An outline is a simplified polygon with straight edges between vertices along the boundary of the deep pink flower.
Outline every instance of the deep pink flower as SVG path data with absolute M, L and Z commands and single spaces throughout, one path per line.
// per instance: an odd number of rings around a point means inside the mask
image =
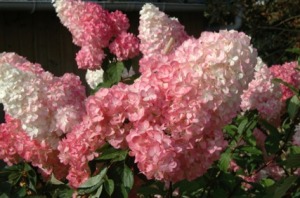
M 139 54 L 139 41 L 137 37 L 130 33 L 123 32 L 117 36 L 114 41 L 110 43 L 109 48 L 111 53 L 115 54 L 117 56 L 117 60 L 121 61 L 133 58 Z
M 285 82 L 286 82 L 299 89 L 300 87 L 300 75 L 299 71 L 295 70 L 298 65 L 299 64 L 295 61 L 293 62 L 289 62 L 282 65 L 274 65 L 270 67 L 270 70 L 275 78 L 277 78 L 281 79 Z M 293 93 L 289 88 L 282 84 L 280 84 L 281 89 L 282 93 L 282 101 L 284 101 L 294 95 L 293 94 Z

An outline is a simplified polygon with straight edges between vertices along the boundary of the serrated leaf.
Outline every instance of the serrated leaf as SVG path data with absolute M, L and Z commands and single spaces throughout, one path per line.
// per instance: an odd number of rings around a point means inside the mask
M 89 188 L 94 186 L 101 182 L 106 174 L 108 169 L 107 167 L 103 167 L 103 168 L 99 174 L 95 176 L 90 178 L 79 187 L 80 188 Z
M 298 97 L 299 96 L 294 95 L 296 96 L 294 96 L 290 99 L 288 103 L 288 107 L 287 110 L 290 118 L 293 119 L 294 119 L 297 114 L 298 114 L 300 106 L 300 101 Z
M 231 159 L 231 153 L 227 152 L 223 153 L 222 152 L 219 162 L 219 167 L 223 172 L 227 172 Z
M 104 186 L 105 190 L 110 197 L 114 191 L 114 181 L 110 179 L 106 179 L 104 183 Z
M 282 181 L 275 190 L 274 194 L 274 198 L 279 198 L 283 197 L 288 190 L 294 183 L 298 178 L 298 176 L 291 176 L 287 178 Z

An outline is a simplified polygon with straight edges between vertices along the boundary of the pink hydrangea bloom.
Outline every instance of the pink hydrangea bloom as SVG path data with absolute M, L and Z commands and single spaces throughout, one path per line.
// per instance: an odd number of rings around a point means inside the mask
M 97 48 L 91 45 L 87 46 L 83 46 L 80 50 L 76 55 L 76 61 L 79 69 L 89 69 L 93 70 L 101 68 L 102 62 L 106 55 L 105 55 L 103 50 L 101 49 L 103 48 Z
M 241 96 L 242 100 L 241 107 L 244 111 L 252 109 L 257 109 L 260 114 L 264 119 L 270 120 L 276 120 L 280 115 L 282 107 L 281 96 L 282 98 L 281 90 L 279 84 L 272 83 L 272 79 L 275 78 L 265 64 L 259 71 L 255 73 L 255 79 L 250 82 L 248 89 L 244 91 L 243 95 Z
M 300 146 L 300 125 L 298 124 L 295 129 L 295 134 L 294 134 L 292 139 L 292 143 L 297 146 Z
M 129 28 L 130 27 L 129 20 L 125 14 L 120 11 L 116 10 L 118 11 L 111 12 L 109 16 L 110 18 L 113 22 L 113 34 L 114 36 L 118 35 L 123 32 L 126 32 Z
M 37 74 L 43 73 L 44 71 L 40 64 L 34 63 L 36 64 L 34 64 L 30 62 L 25 58 L 15 53 L 10 53 L 2 52 L 4 53 L 0 53 L 0 65 L 4 64 L 4 63 L 8 64 L 13 65 L 20 70 Z
M 230 122 L 232 118 L 236 116 L 241 102 L 240 96 L 254 75 L 257 58 L 256 50 L 250 45 L 250 38 L 244 34 L 233 31 L 222 31 L 218 33 L 203 33 L 199 39 L 189 39 L 174 51 L 173 55 L 160 59 L 161 55 L 149 57 L 143 61 L 143 67 L 152 69 L 144 69 L 142 76 L 131 85 L 120 83 L 109 89 L 103 88 L 86 100 L 86 108 L 87 114 L 82 122 L 69 133 L 59 146 L 61 161 L 71 166 L 68 178 L 75 187 L 88 178 L 89 171 L 87 163 L 95 157 L 97 149 L 106 141 L 116 148 L 130 148 L 130 155 L 134 156 L 140 171 L 150 178 L 168 181 L 178 181 L 184 179 L 192 180 L 206 172 L 213 162 L 219 158 L 220 154 L 227 144 L 223 136 L 222 127 Z M 79 170 L 77 177 L 75 170 Z
M 166 14 L 162 12 L 156 7 L 152 4 L 146 3 L 142 8 L 140 12 L 140 18 L 139 33 L 138 37 L 141 39 L 140 49 L 144 56 L 151 56 L 159 54 L 167 54 L 171 53 L 184 41 L 189 38 L 185 31 L 184 32 L 184 27 L 180 24 L 176 18 L 169 18 Z
M 76 60 L 79 68 L 84 69 L 99 69 L 105 56 L 102 48 L 108 47 L 109 43 L 111 39 L 129 28 L 129 23 L 128 19 L 124 13 L 117 11 L 110 13 L 106 10 L 96 3 L 90 2 L 86 2 L 79 0 L 55 0 L 54 5 L 55 9 L 60 20 L 63 25 L 66 26 L 71 33 L 73 37 L 73 42 L 79 46 L 83 48 L 79 51 L 76 56 Z
M 188 66 L 192 68 L 197 75 L 199 75 L 199 85 L 198 89 L 201 90 L 199 94 L 201 103 L 205 104 L 206 108 L 211 109 L 226 122 L 230 122 L 233 117 L 235 117 L 236 113 L 240 109 L 237 105 L 241 101 L 240 96 L 243 90 L 247 87 L 249 82 L 254 77 L 255 66 L 257 62 L 257 53 L 250 43 L 250 37 L 249 37 L 243 33 L 235 31 L 220 31 L 219 33 L 203 32 L 199 39 L 187 39 L 175 52 L 175 60 L 179 62 L 184 67 Z
M 109 48 L 111 53 L 115 54 L 117 56 L 117 60 L 121 61 L 133 58 L 139 54 L 139 41 L 137 37 L 130 33 L 123 32 L 117 36 L 114 41 L 110 43 Z
M 75 188 L 79 187 L 82 183 L 88 179 L 90 175 L 90 170 L 88 164 L 88 162 L 92 160 L 99 155 L 95 152 L 97 148 L 99 148 L 105 144 L 100 133 L 101 129 L 99 126 L 95 126 L 90 120 L 89 117 L 85 117 L 83 121 L 75 126 L 71 132 L 67 134 L 66 138 L 62 140 L 59 144 L 58 149 L 60 151 L 59 156 L 61 162 L 65 164 L 70 166 L 69 172 L 67 176 L 71 186 Z
M 30 162 L 33 166 L 38 167 L 44 178 L 47 179 L 51 176 L 52 172 L 56 178 L 61 179 L 65 178 L 67 171 L 68 167 L 60 163 L 58 157 L 57 158 L 58 152 L 57 150 L 53 150 L 47 142 L 43 141 L 41 142 L 30 138 L 25 131 L 21 128 L 21 123 L 19 120 L 11 118 L 10 116 L 6 115 L 6 123 L 2 123 L 0 126 L 0 159 L 4 160 L 8 165 L 12 165 L 17 163 L 23 160 L 27 162 Z
M 17 68 L 21 65 L 30 65 L 29 61 L 19 63 L 16 61 L 10 63 L 14 63 L 17 65 L 11 65 L 3 61 L 2 60 L 0 67 L 0 101 L 4 104 L 4 108 L 7 113 L 13 117 L 21 120 L 23 129 L 27 132 L 30 137 L 36 138 L 42 141 L 44 140 L 48 141 L 51 146 L 56 147 L 61 135 L 70 132 L 72 124 L 73 123 L 81 121 L 81 116 L 85 113 L 83 100 L 86 98 L 85 89 L 81 84 L 80 78 L 72 74 L 66 74 L 61 77 L 54 77 L 51 73 L 38 71 L 37 73 L 31 73 L 30 69 L 24 71 Z M 63 117 L 68 120 L 68 124 L 64 124 L 65 119 L 59 119 L 58 115 Z
M 270 67 L 270 70 L 274 77 L 277 78 L 281 79 L 286 82 L 299 89 L 300 87 L 300 75 L 299 71 L 295 70 L 298 65 L 299 64 L 295 61 L 293 62 L 286 63 L 282 65 L 274 65 Z M 280 84 L 280 85 L 282 92 L 282 101 L 284 101 L 294 95 L 292 91 L 289 88 L 282 84 Z
M 60 19 L 62 24 L 68 28 L 71 33 L 73 37 L 73 41 L 76 45 L 80 46 L 93 45 L 100 48 L 108 46 L 109 41 L 113 35 L 113 22 L 110 17 L 108 11 L 103 9 L 100 5 L 92 2 L 86 2 L 79 0 L 55 0 L 54 4 L 57 14 Z

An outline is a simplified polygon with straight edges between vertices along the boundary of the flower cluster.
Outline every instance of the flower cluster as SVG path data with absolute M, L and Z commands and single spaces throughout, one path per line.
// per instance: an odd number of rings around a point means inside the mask
M 52 149 L 50 145 L 45 141 L 38 141 L 30 138 L 26 132 L 22 129 L 20 121 L 12 118 L 6 114 L 6 123 L 2 123 L 0 126 L 0 159 L 2 159 L 9 165 L 15 164 L 23 160 L 27 162 L 31 162 L 33 166 L 38 167 L 45 179 L 49 178 L 53 172 L 56 178 L 61 179 L 65 178 L 68 171 L 68 167 L 62 164 L 57 157 L 58 151 Z
M 62 24 L 68 28 L 73 37 L 73 42 L 82 48 L 77 54 L 76 59 L 79 68 L 84 69 L 99 69 L 105 56 L 103 48 L 108 47 L 111 40 L 115 37 L 117 37 L 117 41 L 112 46 L 112 51 L 120 60 L 131 58 L 139 53 L 138 45 L 138 41 L 134 36 L 129 34 L 125 37 L 124 34 L 129 28 L 129 21 L 125 14 L 119 11 L 112 12 L 110 13 L 99 5 L 92 2 L 84 2 L 80 0 L 55 0 L 54 4 L 57 14 L 60 19 Z M 133 46 L 132 50 L 127 48 Z M 130 43 L 124 43 L 124 41 Z
M 54 77 L 51 73 L 42 71 L 43 70 L 27 61 L 23 58 L 15 54 L 5 53 L 0 55 L 0 85 L 1 89 L 0 98 L 0 102 L 4 104 L 5 111 L 11 116 L 16 119 L 20 119 L 22 123 L 22 127 L 30 137 L 36 138 L 42 140 L 47 140 L 54 149 L 57 145 L 61 135 L 70 131 L 74 123 L 81 121 L 81 117 L 85 113 L 83 100 L 86 98 L 85 89 L 81 84 L 80 78 L 72 74 L 66 74 L 61 77 Z M 32 68 L 28 67 L 32 64 Z
M 298 63 L 294 62 L 269 68 L 258 58 L 256 49 L 252 47 L 249 36 L 241 32 L 224 30 L 217 33 L 203 32 L 199 38 L 189 37 L 177 19 L 169 17 L 152 4 L 147 4 L 142 7 L 138 38 L 127 32 L 129 25 L 127 17 L 119 11 L 109 13 L 97 4 L 78 0 L 55 0 L 54 6 L 61 21 L 70 31 L 73 37 L 73 42 L 82 48 L 75 57 L 79 68 L 87 69 L 86 79 L 91 88 L 95 89 L 100 83 L 109 79 L 110 75 L 107 68 L 101 69 L 102 62 L 105 57 L 104 48 L 108 47 L 111 53 L 117 58 L 109 61 L 121 61 L 133 58 L 141 51 L 143 56 L 140 61 L 140 77 L 131 84 L 118 83 L 109 88 L 101 88 L 87 98 L 79 77 L 72 74 L 66 74 L 61 77 L 57 77 L 43 70 L 39 64 L 32 64 L 24 58 L 13 53 L 0 53 L 0 102 L 4 104 L 6 115 L 6 123 L 0 125 L 0 158 L 10 165 L 24 160 L 39 168 L 46 179 L 53 172 L 57 179 L 68 178 L 70 187 L 77 188 L 91 176 L 89 162 L 101 155 L 103 146 L 109 144 L 116 149 L 127 149 L 141 172 L 149 179 L 154 179 L 170 182 L 176 182 L 184 179 L 192 180 L 204 174 L 219 157 L 228 143 L 221 129 L 242 111 L 257 109 L 261 117 L 269 121 L 279 120 L 285 101 L 293 94 L 285 86 L 273 83 L 272 78 L 278 78 L 300 89 L 300 75 L 295 70 Z M 277 180 L 284 174 L 278 165 L 272 162 L 258 171 L 240 176 L 247 182 L 255 182 L 267 175 Z M 269 160 L 265 146 L 266 135 L 256 128 L 252 134 L 256 139 L 256 146 L 263 151 L 263 161 Z M 293 140 L 293 144 L 300 146 L 298 125 Z M 232 161 L 232 170 L 236 171 L 241 168 Z M 129 78 L 133 70 L 124 71 L 123 75 Z
M 279 84 L 272 83 L 273 76 L 269 68 L 265 64 L 255 73 L 255 77 L 249 84 L 248 89 L 244 91 L 243 95 L 241 96 L 242 100 L 241 107 L 243 111 L 257 109 L 261 116 L 263 118 L 270 121 L 273 120 L 273 121 L 279 118 L 281 111 L 283 105 L 281 101 L 282 93 Z
M 300 75 L 299 71 L 295 70 L 298 65 L 299 64 L 295 61 L 293 62 L 289 62 L 282 65 L 274 65 L 270 67 L 270 70 L 274 77 L 282 80 L 287 83 L 288 83 L 298 89 L 300 88 Z M 282 101 L 284 101 L 292 96 L 293 96 L 293 92 L 286 86 L 282 84 L 283 85 L 280 85 L 282 92 Z
M 134 156 L 140 171 L 150 178 L 168 181 L 178 181 L 182 179 L 187 179 L 191 180 L 205 173 L 214 161 L 218 159 L 221 152 L 226 145 L 221 128 L 237 115 L 241 101 L 240 96 L 253 76 L 257 58 L 256 50 L 250 45 L 250 38 L 244 34 L 233 31 L 223 31 L 219 33 L 203 33 L 199 39 L 189 39 L 168 55 L 160 54 L 165 57 L 161 60 L 155 55 L 143 54 L 148 57 L 143 62 L 145 68 L 152 68 L 143 70 L 142 76 L 131 85 L 127 85 L 120 83 L 109 89 L 103 88 L 87 99 L 86 104 L 87 115 L 82 123 L 75 128 L 59 146 L 61 160 L 65 163 L 70 164 L 72 170 L 80 170 L 76 178 L 75 171 L 69 174 L 70 181 L 73 186 L 78 185 L 87 174 L 80 173 L 88 173 L 88 161 L 96 156 L 95 150 L 106 141 L 116 148 L 130 148 L 130 156 Z M 155 17 L 157 15 L 146 12 L 150 16 Z M 86 145 L 83 150 L 82 145 Z
M 153 56 L 159 54 L 168 54 L 174 52 L 177 47 L 184 41 L 189 37 L 184 30 L 184 28 L 179 22 L 176 18 L 169 18 L 166 14 L 162 12 L 156 7 L 152 4 L 145 4 L 142 8 L 140 12 L 140 17 L 139 34 L 138 36 L 141 41 L 140 49 L 144 56 Z

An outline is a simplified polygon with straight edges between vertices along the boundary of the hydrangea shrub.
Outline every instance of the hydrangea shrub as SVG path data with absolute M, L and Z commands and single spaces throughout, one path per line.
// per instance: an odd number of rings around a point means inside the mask
M 82 47 L 76 55 L 78 68 L 86 70 L 86 80 L 92 91 L 88 96 L 79 78 L 72 74 L 66 74 L 61 77 L 57 77 L 19 55 L 5 52 L 0 55 L 0 101 L 4 106 L 7 122 L 0 124 L 0 157 L 8 166 L 2 166 L 0 187 L 9 186 L 6 190 L 0 191 L 1 195 L 24 197 L 30 195 L 42 195 L 48 197 L 184 197 L 254 196 L 297 197 L 300 152 L 299 129 L 299 90 L 300 86 L 299 63 L 293 62 L 268 67 L 259 57 L 256 50 L 251 44 L 251 38 L 242 32 L 222 30 L 218 32 L 202 32 L 199 38 L 190 37 L 176 18 L 171 18 L 151 4 L 145 4 L 140 11 L 140 23 L 138 36 L 128 32 L 129 20 L 121 11 L 109 12 L 96 3 L 77 0 L 56 0 L 53 4 L 61 22 L 71 32 L 74 44 Z

